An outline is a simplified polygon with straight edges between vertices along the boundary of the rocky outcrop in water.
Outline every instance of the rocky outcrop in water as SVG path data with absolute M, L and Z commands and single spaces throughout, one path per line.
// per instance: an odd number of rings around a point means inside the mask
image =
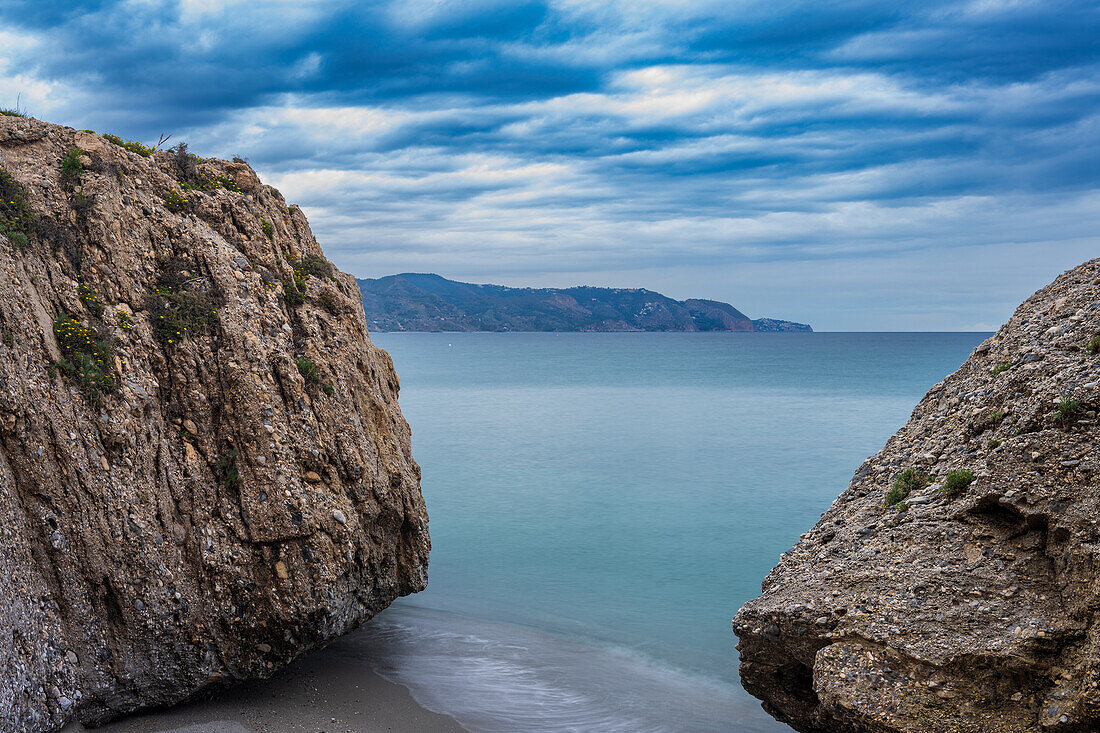
M 812 327 L 807 324 L 768 318 L 754 319 L 753 323 L 756 331 L 761 332 L 807 333 L 814 331 Z
M 933 388 L 914 411 L 911 420 L 857 471 L 849 487 L 763 582 L 763 595 L 747 603 L 735 617 L 744 685 L 773 716 L 803 731 L 946 732 L 1094 731 L 1100 729 L 1100 396 L 1100 260 L 1092 260 L 1067 273 L 1023 303 L 1009 322 L 978 348 L 957 372 Z
M 180 149 L 167 153 L 29 119 L 0 116 L 0 265 L 5 291 L 0 303 L 0 617 L 0 718 L 8 731 L 51 731 L 74 719 L 94 724 L 135 709 L 174 703 L 213 685 L 269 675 L 287 662 L 364 622 L 397 597 L 424 588 L 430 539 L 408 427 L 397 406 L 398 382 L 389 357 L 370 343 L 355 281 L 326 262 L 304 216 L 243 163 L 200 159 Z

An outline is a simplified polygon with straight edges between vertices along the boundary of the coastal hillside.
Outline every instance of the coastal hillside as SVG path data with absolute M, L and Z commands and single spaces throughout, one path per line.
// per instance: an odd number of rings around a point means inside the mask
M 1022 304 L 1007 324 L 977 348 L 959 370 L 932 388 L 912 413 L 911 420 L 857 470 L 848 488 L 766 577 L 762 596 L 746 603 L 732 623 L 740 642 L 742 681 L 772 715 L 801 731 L 956 732 L 1094 731 L 1100 729 L 1100 427 L 1100 260 L 1092 260 L 1063 275 Z
M 292 659 L 360 625 L 396 598 L 425 588 L 430 538 L 407 426 L 398 408 L 398 380 L 388 355 L 370 343 L 355 281 L 327 263 L 302 213 L 259 179 L 246 163 L 197 158 L 182 147 L 163 153 L 115 137 L 0 115 L 0 267 L 5 285 L 0 310 L 0 609 L 6 641 L 0 647 L 0 714 L 5 730 L 52 731 L 75 719 L 93 725 L 137 709 L 172 704 L 213 686 L 270 675 Z
M 542 288 L 518 288 L 457 282 L 432 274 L 405 273 L 376 279 L 358 280 L 368 324 L 377 331 L 760 331 L 811 331 L 811 326 L 772 319 L 752 320 L 729 304 L 717 301 L 696 299 L 678 301 L 645 289 L 578 287 L 564 289 Z

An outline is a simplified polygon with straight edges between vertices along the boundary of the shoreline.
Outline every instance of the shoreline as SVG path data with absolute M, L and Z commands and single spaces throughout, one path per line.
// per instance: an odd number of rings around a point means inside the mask
M 314 733 L 420 733 L 427 730 L 443 733 L 464 733 L 465 729 L 451 717 L 430 711 L 416 702 L 407 687 L 379 676 L 354 650 L 354 633 L 298 660 L 266 680 L 252 680 L 215 693 L 207 698 L 185 702 L 171 708 L 136 713 L 98 728 L 86 728 L 78 723 L 67 726 L 61 733 L 243 733 L 277 733 L 303 731 Z

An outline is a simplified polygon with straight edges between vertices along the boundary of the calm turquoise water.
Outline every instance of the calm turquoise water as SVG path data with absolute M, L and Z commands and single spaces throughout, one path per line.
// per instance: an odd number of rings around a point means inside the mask
M 759 593 L 761 579 L 847 484 L 855 468 L 898 428 L 927 389 L 957 367 L 986 334 L 374 334 L 374 341 L 391 353 L 402 382 L 401 406 L 412 427 L 414 455 L 421 464 L 433 544 L 428 591 L 399 602 L 369 625 L 363 640 L 378 671 L 409 686 L 424 705 L 454 715 L 471 730 L 782 731 L 739 686 L 730 620 L 743 601 Z

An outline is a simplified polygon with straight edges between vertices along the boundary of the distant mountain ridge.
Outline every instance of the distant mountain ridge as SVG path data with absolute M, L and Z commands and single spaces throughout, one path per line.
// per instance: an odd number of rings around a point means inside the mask
M 769 331 L 813 331 L 809 325 L 767 318 L 752 320 L 731 305 L 720 301 L 697 299 L 678 301 L 653 291 L 634 288 L 604 288 L 583 286 L 568 288 L 519 288 L 458 282 L 431 273 L 404 273 L 375 279 L 358 279 L 368 324 L 375 331 L 579 331 L 606 332 L 633 331 L 713 331 L 736 332 Z

